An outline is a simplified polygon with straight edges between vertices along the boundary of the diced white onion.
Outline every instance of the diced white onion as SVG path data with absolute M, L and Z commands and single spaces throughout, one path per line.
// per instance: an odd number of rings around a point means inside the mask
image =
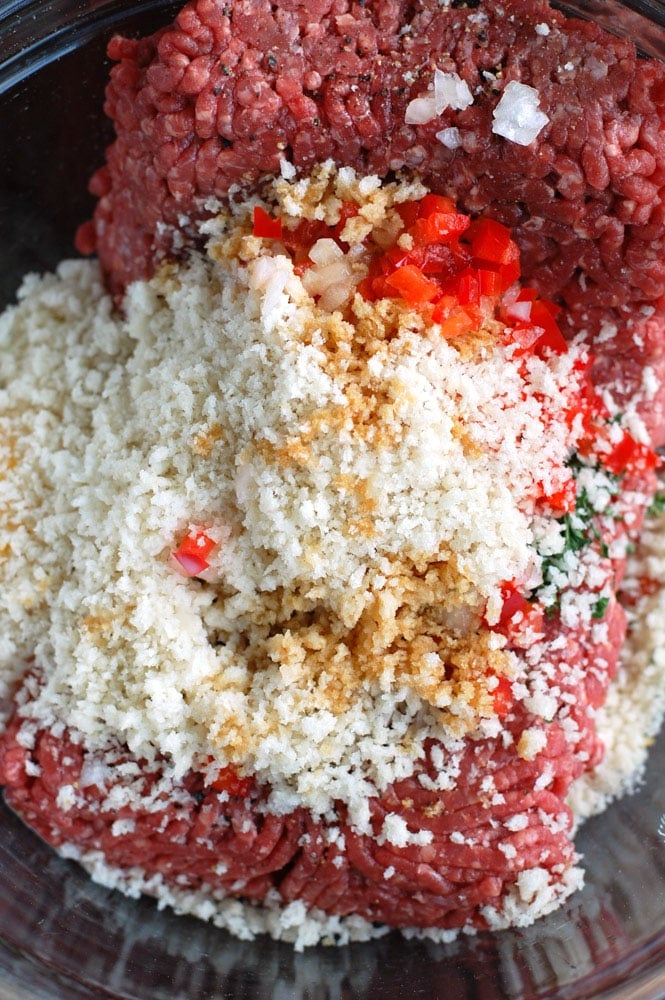
M 345 280 L 329 286 L 322 295 L 319 301 L 319 306 L 324 310 L 328 312 L 332 312 L 342 307 L 348 302 L 352 295 L 355 287 L 354 281 L 350 277 Z
M 251 287 L 257 291 L 261 290 L 269 281 L 273 276 L 275 272 L 274 258 L 264 257 L 257 257 L 251 264 L 249 271 Z
M 440 613 L 440 620 L 445 629 L 454 632 L 463 633 L 467 633 L 478 626 L 478 613 L 473 608 L 466 606 L 458 606 L 445 610 Z
M 530 320 L 531 312 L 531 302 L 527 301 L 517 301 L 506 307 L 506 314 L 509 319 L 525 322 Z
M 330 286 L 340 282 L 345 283 L 349 277 L 349 271 L 346 263 L 343 259 L 323 266 L 318 265 L 307 270 L 303 276 L 303 284 L 310 295 L 322 295 Z
M 549 122 L 549 118 L 539 109 L 539 92 L 534 88 L 512 80 L 505 88 L 498 104 L 493 113 L 492 131 L 508 140 L 524 146 L 530 145 L 545 125 Z
M 438 114 L 435 98 L 432 94 L 431 96 L 420 97 L 416 98 L 410 102 L 406 109 L 405 120 L 406 124 L 427 124 L 436 118 Z
M 340 259 L 344 255 L 342 250 L 336 242 L 330 238 L 322 238 L 315 242 L 309 252 L 309 258 L 315 263 L 321 265 L 326 265 Z
M 283 178 L 287 180 L 292 180 L 296 175 L 296 169 L 295 165 L 284 157 L 280 157 L 280 173 Z
M 461 147 L 461 134 L 459 129 L 455 127 L 451 127 L 442 130 L 436 133 L 436 138 L 447 148 L 452 150 Z
M 438 116 L 449 107 L 455 110 L 463 110 L 469 107 L 473 102 L 473 97 L 467 83 L 456 73 L 446 73 L 436 68 L 434 75 L 434 98 Z

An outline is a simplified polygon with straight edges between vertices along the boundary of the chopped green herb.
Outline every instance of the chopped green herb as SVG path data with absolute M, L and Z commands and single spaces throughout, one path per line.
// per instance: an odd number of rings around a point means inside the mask
M 655 493 L 651 504 L 647 510 L 647 515 L 652 517 L 659 516 L 665 513 L 665 490 L 660 490 Z
M 563 547 L 561 552 L 543 557 L 542 568 L 543 583 L 532 595 L 532 599 L 542 599 L 539 593 L 547 588 L 549 592 L 545 610 L 548 617 L 552 617 L 560 607 L 560 591 L 566 587 L 561 582 L 561 577 L 568 577 L 571 570 L 571 554 L 576 554 L 595 543 L 601 557 L 606 558 L 609 554 L 608 546 L 603 540 L 598 521 L 616 520 L 620 516 L 612 504 L 619 490 L 620 477 L 611 475 L 599 466 L 586 466 L 575 453 L 566 463 L 578 482 L 578 489 L 575 511 L 562 516 L 558 521 L 562 529 Z M 600 476 L 600 487 L 607 499 L 605 509 L 599 510 L 593 503 L 586 487 L 579 484 L 579 471 L 591 469 Z M 598 614 L 593 616 L 602 618 L 606 607 L 600 600 L 596 607 Z M 552 588 L 557 592 L 551 598 Z
M 592 619 L 599 620 L 604 617 L 609 601 L 609 597 L 606 596 L 599 598 L 594 607 L 592 613 Z

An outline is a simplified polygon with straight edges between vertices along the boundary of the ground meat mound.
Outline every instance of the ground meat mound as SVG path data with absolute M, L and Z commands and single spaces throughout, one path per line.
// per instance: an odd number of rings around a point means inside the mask
M 412 4 L 402 0 L 278 0 L 198 0 L 185 6 L 173 25 L 142 41 L 113 38 L 108 53 L 116 61 L 108 88 L 106 110 L 115 123 L 117 138 L 91 187 L 100 198 L 93 224 L 80 235 L 80 246 L 98 251 L 113 289 L 119 292 L 130 280 L 150 274 L 157 259 L 178 252 L 194 234 L 192 223 L 206 212 L 205 199 L 225 197 L 234 184 L 251 189 L 262 177 L 278 173 L 283 158 L 303 173 L 327 158 L 382 176 L 404 167 L 419 172 L 434 190 L 456 197 L 465 212 L 492 214 L 512 228 L 523 252 L 525 276 L 546 294 L 563 296 L 576 325 L 626 313 L 645 302 L 661 309 L 665 286 L 664 232 L 665 137 L 661 126 L 665 96 L 665 66 L 637 58 L 633 44 L 611 37 L 594 25 L 554 13 L 545 0 L 487 0 L 480 4 L 442 6 L 437 0 Z M 506 84 L 514 79 L 537 89 L 548 123 L 529 147 L 492 134 L 492 113 Z M 408 103 L 428 90 L 435 67 L 462 75 L 475 99 L 466 111 L 448 110 L 433 122 L 416 126 L 404 122 Z M 435 135 L 444 127 L 459 128 L 461 146 L 449 150 Z
M 297 899 L 330 914 L 356 914 L 387 925 L 443 928 L 488 927 L 488 908 L 499 914 L 523 871 L 540 871 L 552 902 L 576 860 L 571 833 L 573 818 L 565 800 L 572 781 L 600 761 L 604 749 L 593 728 L 593 709 L 603 703 L 625 633 L 625 616 L 618 602 L 607 609 L 607 642 L 593 647 L 586 629 L 577 633 L 552 622 L 549 630 L 561 637 L 557 680 L 572 709 L 565 721 L 544 727 L 542 748 L 534 755 L 516 752 L 522 732 L 538 722 L 520 705 L 499 737 L 468 742 L 454 788 L 435 789 L 442 761 L 433 742 L 412 776 L 394 784 L 370 802 L 372 836 L 360 834 L 346 821 L 344 805 L 339 805 L 336 818 L 316 819 L 302 809 L 277 817 L 264 808 L 269 789 L 255 787 L 236 795 L 206 787 L 202 775 L 190 773 L 175 789 L 154 795 L 162 765 L 136 760 L 121 746 L 103 753 L 86 751 L 67 730 L 63 735 L 26 726 L 22 709 L 16 713 L 0 742 L 0 779 L 7 803 L 45 840 L 57 847 L 75 845 L 79 852 L 101 852 L 107 864 L 162 877 L 163 884 L 177 888 L 224 892 L 247 901 L 262 901 L 276 892 L 284 903 Z M 384 836 L 386 818 L 396 818 L 413 834 L 425 831 L 425 842 L 401 845 Z M 584 667 L 583 680 L 570 681 L 570 661 Z M 34 691 L 34 677 L 30 676 L 19 700 L 26 702 Z
M 620 381 L 627 367 L 650 365 L 665 384 L 665 363 L 660 348 L 665 302 L 665 134 L 662 127 L 665 102 L 665 65 L 638 58 L 633 43 L 612 37 L 593 24 L 564 17 L 543 0 L 486 0 L 479 4 L 442 6 L 437 0 L 363 0 L 233 0 L 196 0 L 185 7 L 171 26 L 142 41 L 114 37 L 108 53 L 115 60 L 105 106 L 118 134 L 90 188 L 99 199 L 93 221 L 80 228 L 77 244 L 82 252 L 98 251 L 111 289 L 119 298 L 128 282 L 151 274 L 157 261 L 178 255 L 197 240 L 196 222 L 210 213 L 210 198 L 225 198 L 233 187 L 251 190 L 288 160 L 303 175 L 325 158 L 382 176 L 403 168 L 420 173 L 433 190 L 454 197 L 464 212 L 490 214 L 510 227 L 522 251 L 525 281 L 566 305 L 563 328 L 601 338 L 605 381 Z M 535 88 L 549 121 L 530 146 L 519 145 L 492 133 L 492 114 L 507 83 L 514 80 Z M 475 99 L 465 111 L 450 110 L 424 126 L 405 123 L 408 102 L 428 91 L 435 67 L 461 75 Z M 665 390 L 659 389 L 641 415 L 655 426 L 665 420 Z M 450 150 L 436 137 L 439 130 L 458 128 L 460 147 Z M 630 371 L 624 395 L 635 390 Z

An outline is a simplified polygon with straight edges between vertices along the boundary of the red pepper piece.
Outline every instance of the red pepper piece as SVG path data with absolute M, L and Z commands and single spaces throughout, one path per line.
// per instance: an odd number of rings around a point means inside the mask
M 456 213 L 435 212 L 423 218 L 419 218 L 409 230 L 416 246 L 440 242 L 449 242 L 461 235 L 470 225 L 469 217 Z
M 503 290 L 500 274 L 496 271 L 490 270 L 483 268 L 478 268 L 476 272 L 478 276 L 480 295 L 489 297 L 492 299 L 497 299 Z
M 483 262 L 496 265 L 506 265 L 514 262 L 515 258 L 513 247 L 516 247 L 511 238 L 510 232 L 506 227 L 492 219 L 480 219 L 473 223 L 469 230 L 469 234 L 471 238 L 471 250 L 474 258 L 479 264 Z
M 516 345 L 517 349 L 515 353 L 519 356 L 534 353 L 534 346 L 542 335 L 540 330 L 529 324 L 520 324 L 513 327 L 508 327 L 507 332 L 507 341 Z
M 543 300 L 537 300 L 532 303 L 530 320 L 533 325 L 542 329 L 543 333 L 537 342 L 537 349 L 536 353 L 540 354 L 545 348 L 557 354 L 564 354 L 568 349 L 568 345 L 559 328 L 553 316 L 548 303 Z
M 519 258 L 519 252 L 518 250 L 515 259 L 505 264 L 500 266 L 500 272 L 502 287 L 504 291 L 511 287 L 519 278 L 521 273 Z
M 331 230 L 325 223 L 318 220 L 303 219 L 295 229 L 283 231 L 282 239 L 286 247 L 293 252 L 306 256 L 311 248 L 318 239 L 331 236 Z
M 235 767 L 228 765 L 220 771 L 219 775 L 208 786 L 219 792 L 225 792 L 232 797 L 247 797 L 253 786 L 254 782 L 251 777 L 243 777 L 239 775 Z
M 396 211 L 402 220 L 405 228 L 408 229 L 414 224 L 419 215 L 420 203 L 416 201 L 408 201 L 395 206 Z
M 493 626 L 496 631 L 503 631 L 514 616 L 520 612 L 524 613 L 529 608 L 529 603 L 524 596 L 520 589 L 512 581 L 506 581 L 501 588 L 501 594 L 503 603 L 499 620 L 497 624 Z
M 453 200 L 446 196 L 429 193 L 422 198 L 418 204 L 418 218 L 426 218 L 435 213 L 456 213 L 455 204 Z
M 382 274 L 374 277 L 370 276 L 364 279 L 357 287 L 357 291 L 368 301 L 375 301 L 382 298 L 391 298 L 395 297 L 396 289 L 387 283 L 387 279 Z
M 658 455 L 647 445 L 637 441 L 626 431 L 619 443 L 615 445 L 609 455 L 603 455 L 601 460 L 605 467 L 616 475 L 620 475 L 627 472 L 631 473 L 648 471 L 657 467 L 659 463 Z
M 568 343 L 558 329 L 550 331 L 545 331 L 538 339 L 536 343 L 535 354 L 541 358 L 546 351 L 556 354 L 564 354 L 568 349 Z
M 357 293 L 366 301 L 371 302 L 375 301 L 377 296 L 374 293 L 373 285 L 374 279 L 368 276 L 359 282 L 356 289 Z
M 385 279 L 386 284 L 397 291 L 400 296 L 410 305 L 417 305 L 430 302 L 440 294 L 440 288 L 436 283 L 425 277 L 420 269 L 410 264 L 406 264 L 389 275 Z
M 178 547 L 173 553 L 174 558 L 178 561 L 187 576 L 195 577 L 210 567 L 207 558 L 217 543 L 203 532 L 192 532 L 181 541 Z
M 493 701 L 494 713 L 501 718 L 505 718 L 511 710 L 514 703 L 514 698 L 511 681 L 506 676 L 501 676 L 498 684 L 491 693 Z
M 253 212 L 253 235 L 257 237 L 276 239 L 281 239 L 282 235 L 282 222 L 281 218 L 273 219 L 261 206 L 255 205 Z
M 543 626 L 544 614 L 542 606 L 538 603 L 528 601 L 517 585 L 513 582 L 505 582 L 501 588 L 503 604 L 499 622 L 492 626 L 493 630 L 505 635 L 513 645 L 519 648 L 528 646 L 532 641 L 530 633 L 541 633 Z
M 355 202 L 347 201 L 343 201 L 340 210 L 340 218 L 338 223 L 334 227 L 329 235 L 336 239 L 339 239 L 347 221 L 352 218 L 358 215 L 359 206 Z
M 458 283 L 458 298 L 461 305 L 478 304 L 480 300 L 480 284 L 477 271 L 471 269 L 467 269 L 459 276 Z
M 456 275 L 466 264 L 465 258 L 458 252 L 459 248 L 453 248 L 450 244 L 435 243 L 426 245 L 417 246 L 410 250 L 403 249 L 398 246 L 392 247 L 381 256 L 379 266 L 381 271 L 387 275 L 403 265 L 410 264 L 418 268 L 425 274 L 450 275 Z
M 437 300 L 432 313 L 432 320 L 437 323 L 441 323 L 455 312 L 459 310 L 459 302 L 456 295 L 444 294 Z
M 564 485 L 561 489 L 544 497 L 550 508 L 557 514 L 574 512 L 576 505 L 577 493 L 575 480 L 571 477 Z
M 479 323 L 465 308 L 461 307 L 452 311 L 447 317 L 440 320 L 440 331 L 444 339 L 451 339 L 469 332 L 478 327 Z

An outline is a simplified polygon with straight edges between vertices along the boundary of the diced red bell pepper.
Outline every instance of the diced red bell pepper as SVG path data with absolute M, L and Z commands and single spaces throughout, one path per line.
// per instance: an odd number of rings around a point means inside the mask
M 503 631 L 511 620 L 515 615 L 528 609 L 529 603 L 520 589 L 511 581 L 507 581 L 501 585 L 502 608 L 499 620 L 493 628 L 497 631 Z
M 506 338 L 509 343 L 516 345 L 516 354 L 520 356 L 534 353 L 534 347 L 541 335 L 540 329 L 528 324 L 521 324 L 506 328 Z
M 192 532 L 183 539 L 173 554 L 187 576 L 195 577 L 210 567 L 207 558 L 217 543 L 204 532 Z
M 409 229 L 415 222 L 419 216 L 420 203 L 416 201 L 408 201 L 397 205 L 396 204 L 395 208 L 404 225 L 405 229 Z
M 456 295 L 442 294 L 434 306 L 432 314 L 432 320 L 436 323 L 441 323 L 455 312 L 459 310 L 459 302 Z
M 498 623 L 492 626 L 493 630 L 505 635 L 512 644 L 519 648 L 529 645 L 532 640 L 531 633 L 540 633 L 543 627 L 544 613 L 542 606 L 538 603 L 528 601 L 519 588 L 512 582 L 507 582 L 502 585 L 501 591 L 503 599 L 503 606 Z
M 474 258 L 478 263 L 485 262 L 496 265 L 505 265 L 513 262 L 515 258 L 513 249 L 515 245 L 512 240 L 510 232 L 506 227 L 492 219 L 485 218 L 475 221 L 468 232 L 471 238 L 471 250 Z
M 527 288 L 520 291 L 517 297 L 501 305 L 501 316 L 509 325 L 509 341 L 517 345 L 521 354 L 529 352 L 541 357 L 547 352 L 562 354 L 568 350 L 568 344 L 560 330 L 553 315 L 559 310 L 555 304 L 540 298 L 535 290 Z
M 294 254 L 296 262 L 301 262 L 306 259 L 311 248 L 320 239 L 325 238 L 334 239 L 341 247 L 340 236 L 348 220 L 358 214 L 358 206 L 355 202 L 343 201 L 340 208 L 340 217 L 338 222 L 333 228 L 322 220 L 308 219 L 302 219 L 294 229 L 286 229 L 280 232 L 276 238 L 281 238 L 286 247 Z M 281 220 L 272 220 L 268 218 L 270 222 L 279 222 L 281 228 Z M 255 231 L 255 235 L 268 235 L 268 233 L 259 233 Z
M 518 250 L 515 259 L 501 266 L 499 272 L 501 277 L 502 287 L 504 291 L 511 287 L 520 277 L 521 270 Z
M 410 305 L 418 305 L 430 302 L 440 294 L 440 288 L 436 283 L 425 277 L 420 269 L 410 263 L 399 268 L 385 278 L 386 284 L 397 291 L 400 296 Z
M 549 305 L 546 301 L 538 299 L 532 303 L 530 320 L 532 324 L 542 329 L 543 333 L 537 342 L 537 354 L 547 349 L 557 354 L 567 353 L 568 345 L 553 316 Z
M 538 357 L 542 357 L 547 352 L 558 354 L 563 354 L 567 352 L 568 348 L 568 344 L 558 328 L 551 330 L 547 330 L 536 340 L 535 352 Z
M 456 212 L 456 207 L 454 201 L 449 197 L 436 194 L 428 193 L 418 203 L 418 218 L 426 218 L 435 213 L 442 213 L 447 214 Z
M 465 266 L 465 258 L 458 253 L 458 248 L 453 249 L 449 244 L 432 243 L 405 250 L 398 246 L 392 247 L 383 254 L 379 261 L 380 270 L 386 275 L 405 265 L 410 264 L 420 269 L 424 274 L 449 275 L 454 275 Z
M 253 235 L 257 237 L 275 239 L 281 239 L 282 235 L 282 222 L 281 218 L 274 219 L 259 205 L 255 205 L 253 212 Z
M 338 222 L 334 227 L 329 235 L 338 240 L 345 227 L 348 220 L 358 215 L 359 206 L 355 202 L 349 201 L 343 201 L 340 208 L 340 217 Z
M 545 310 L 554 321 L 557 317 L 561 312 L 561 307 L 549 299 L 541 297 L 535 289 L 531 288 L 522 288 L 517 297 L 517 301 L 529 301 L 533 303 L 537 303 L 539 310 Z
M 587 455 L 592 447 L 598 435 L 599 427 L 609 418 L 609 412 L 602 398 L 596 390 L 588 374 L 590 366 L 588 363 L 581 383 L 575 406 L 566 412 L 565 417 L 567 425 L 572 428 L 576 419 L 581 419 L 582 425 L 582 434 L 578 443 L 578 450 L 582 455 Z M 577 371 L 581 371 L 578 366 Z
M 513 707 L 514 701 L 514 696 L 511 682 L 506 676 L 501 676 L 498 681 L 498 684 L 491 693 L 493 701 L 494 712 L 500 718 L 505 718 Z
M 377 296 L 374 291 L 373 285 L 375 280 L 369 276 L 367 276 L 361 280 L 357 286 L 356 291 L 365 301 L 372 302 L 376 300 Z
M 560 490 L 550 494 L 544 495 L 544 498 L 551 509 L 557 514 L 573 513 L 576 507 L 577 491 L 575 481 L 572 475 Z
M 481 296 L 486 296 L 492 299 L 497 299 L 503 290 L 501 278 L 499 272 L 482 268 L 478 268 L 476 272 L 478 276 L 479 286 Z
M 439 322 L 441 335 L 446 339 L 452 339 L 462 335 L 471 331 L 479 325 L 478 321 L 471 315 L 467 309 L 461 307 L 451 312 L 447 317 L 435 322 Z
M 412 236 L 416 246 L 421 246 L 439 242 L 449 242 L 455 239 L 469 227 L 470 221 L 467 216 L 452 212 L 447 213 L 439 212 L 435 212 L 423 218 L 419 218 L 408 231 Z
M 655 451 L 647 445 L 637 441 L 630 434 L 626 432 L 619 443 L 615 445 L 609 455 L 602 454 L 602 463 L 610 471 L 617 475 L 621 475 L 627 472 L 631 473 L 648 471 L 656 468 L 659 463 L 659 458 Z
M 225 792 L 232 797 L 247 797 L 253 786 L 254 782 L 251 777 L 241 777 L 234 766 L 228 765 L 220 771 L 218 776 L 208 786 L 219 792 Z
M 480 300 L 480 286 L 477 271 L 471 269 L 467 269 L 459 276 L 458 283 L 458 298 L 461 305 L 478 304 Z
M 283 228 L 281 237 L 282 241 L 291 254 L 296 265 L 304 265 L 307 269 L 311 264 L 308 253 L 318 239 L 332 236 L 331 229 L 323 221 L 303 219 L 294 229 Z

